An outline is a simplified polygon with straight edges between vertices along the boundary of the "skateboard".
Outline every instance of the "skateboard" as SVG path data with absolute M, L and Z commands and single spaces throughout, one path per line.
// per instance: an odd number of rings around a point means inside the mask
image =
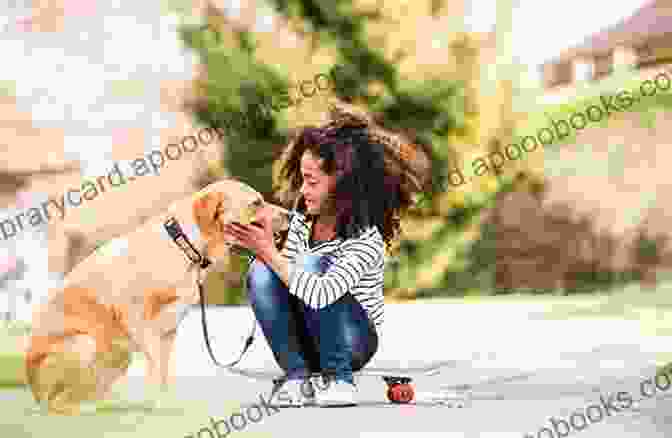
M 368 376 L 381 377 L 387 386 L 386 396 L 388 401 L 394 404 L 406 404 L 422 402 L 428 402 L 434 404 L 448 404 L 463 408 L 467 402 L 466 391 L 455 390 L 449 394 L 446 390 L 439 393 L 416 393 L 413 383 L 413 377 L 425 377 L 439 375 L 443 368 L 453 368 L 457 365 L 457 361 L 452 360 L 431 363 L 421 367 L 403 368 L 396 368 L 368 367 L 352 373 L 356 377 L 364 377 Z M 257 380 L 271 380 L 275 384 L 279 383 L 283 378 L 276 372 L 231 367 L 227 371 Z M 311 381 L 318 380 L 321 374 L 311 374 Z M 326 387 L 320 388 L 320 384 L 315 386 L 324 391 Z

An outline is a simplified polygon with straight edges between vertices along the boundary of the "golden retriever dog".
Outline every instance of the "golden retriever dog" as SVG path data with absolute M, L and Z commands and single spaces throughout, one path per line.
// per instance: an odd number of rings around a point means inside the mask
M 224 224 L 232 222 L 249 223 L 259 215 L 271 215 L 274 233 L 281 233 L 288 228 L 288 211 L 266 202 L 258 192 L 245 184 L 232 179 L 227 179 L 212 184 L 191 196 L 173 203 L 168 211 L 149 220 L 128 235 L 115 239 L 86 258 L 66 276 L 64 287 L 51 292 L 46 303 L 34 308 L 33 330 L 26 356 L 26 375 L 35 400 L 50 413 L 79 414 L 83 402 L 94 402 L 108 397 L 112 385 L 127 373 L 133 351 L 142 352 L 147 361 L 145 383 L 153 388 L 166 388 L 168 376 L 168 365 L 179 323 L 190 306 L 200 301 L 196 280 L 212 269 L 226 269 L 232 243 L 227 241 L 222 231 Z M 173 216 L 196 249 L 213 262 L 205 271 L 191 261 L 164 229 L 164 221 Z M 160 264 L 154 257 L 161 253 Z

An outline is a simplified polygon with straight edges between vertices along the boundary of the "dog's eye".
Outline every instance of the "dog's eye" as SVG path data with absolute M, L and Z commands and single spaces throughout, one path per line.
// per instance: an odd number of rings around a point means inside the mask
M 261 207 L 263 204 L 263 200 L 259 199 L 256 199 L 252 204 L 252 206 L 257 207 Z

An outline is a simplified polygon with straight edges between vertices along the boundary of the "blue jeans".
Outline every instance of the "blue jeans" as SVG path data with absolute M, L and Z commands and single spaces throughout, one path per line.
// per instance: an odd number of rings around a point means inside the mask
M 290 294 L 287 287 L 272 269 L 262 262 L 255 259 L 251 265 L 247 277 L 247 287 L 249 299 L 256 318 L 279 366 L 284 370 L 288 379 L 298 379 L 313 373 L 329 373 L 337 380 L 353 383 L 352 373 L 361 369 L 368 363 L 378 349 L 378 336 L 363 307 L 351 294 L 347 293 L 335 302 L 319 310 L 312 309 L 297 297 Z M 302 264 L 307 272 L 323 273 L 325 268 L 321 263 L 322 256 L 311 254 L 297 255 L 297 262 Z

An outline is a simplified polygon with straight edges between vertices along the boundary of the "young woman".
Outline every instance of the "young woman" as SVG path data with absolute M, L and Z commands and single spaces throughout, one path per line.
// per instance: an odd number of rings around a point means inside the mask
M 247 275 L 247 287 L 251 305 L 278 364 L 287 374 L 275 387 L 268 403 L 280 407 L 317 403 L 321 406 L 356 405 L 356 389 L 352 372 L 362 369 L 377 351 L 384 312 L 383 294 L 385 251 L 400 232 L 399 217 L 412 203 L 411 193 L 423 189 L 418 182 L 428 175 L 414 175 L 389 157 L 399 155 L 387 137 L 377 135 L 366 118 L 333 110 L 331 122 L 321 128 L 305 127 L 284 151 L 279 164 L 279 198 L 296 206 L 284 247 L 279 251 L 276 247 L 266 218 L 262 219 L 262 226 L 232 224 L 225 229 L 242 246 L 251 250 L 256 257 Z M 321 373 L 327 384 L 316 394 L 308 377 L 312 373 Z

